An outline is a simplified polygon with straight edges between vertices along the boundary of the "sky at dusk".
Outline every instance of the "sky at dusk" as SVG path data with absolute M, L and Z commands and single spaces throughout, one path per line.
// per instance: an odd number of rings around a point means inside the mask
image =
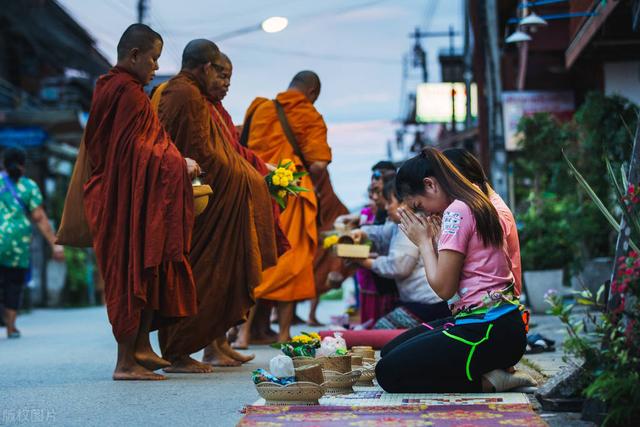
M 411 49 L 413 41 L 407 36 L 417 26 L 429 31 L 446 31 L 451 24 L 457 31 L 462 31 L 462 0 L 181 0 L 148 0 L 150 8 L 146 23 L 163 35 L 165 43 L 158 74 L 174 74 L 179 70 L 181 53 L 187 42 L 196 38 L 207 38 L 215 42 L 233 61 L 234 71 L 230 93 L 224 103 L 237 123 L 242 122 L 245 110 L 255 96 L 273 97 L 284 90 L 295 73 L 304 69 L 316 70 L 322 81 L 322 93 L 316 105 L 329 126 L 329 141 L 335 157 L 330 170 L 336 191 L 346 205 L 353 209 L 364 202 L 371 164 L 386 157 L 386 141 L 392 138 L 401 107 L 402 57 Z M 95 38 L 99 49 L 111 62 L 115 64 L 116 45 L 124 29 L 136 20 L 136 0 L 57 0 Z M 224 40 L 216 36 L 256 25 L 269 16 L 283 16 L 289 18 L 289 27 L 280 33 L 270 34 L 259 31 Z M 449 46 L 448 38 L 431 38 L 422 43 L 427 51 L 430 81 L 441 81 L 437 57 L 438 51 Z M 456 47 L 461 47 L 462 40 L 459 36 Z M 415 84 L 415 80 L 408 83 L 409 88 Z

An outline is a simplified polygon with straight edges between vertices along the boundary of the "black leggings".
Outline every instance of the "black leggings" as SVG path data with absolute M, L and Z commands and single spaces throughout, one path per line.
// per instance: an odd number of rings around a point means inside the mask
M 3 291 L 4 303 L 3 303 L 6 308 L 17 311 L 20 307 L 22 298 L 22 294 L 27 274 L 27 269 L 19 268 L 15 268 L 0 266 L 0 287 Z
M 526 345 L 526 331 L 518 309 L 490 322 L 452 326 L 445 323 L 453 322 L 453 318 L 443 319 L 431 324 L 432 330 L 422 325 L 412 329 L 394 339 L 381 350 L 382 359 L 376 365 L 376 376 L 379 384 L 385 391 L 399 393 L 482 392 L 482 375 L 495 369 L 505 369 L 515 365 L 521 358 L 524 353 Z

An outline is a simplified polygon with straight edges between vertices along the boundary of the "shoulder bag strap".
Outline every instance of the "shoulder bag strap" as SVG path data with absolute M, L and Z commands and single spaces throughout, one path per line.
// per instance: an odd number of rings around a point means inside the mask
M 1 175 L 6 187 L 14 199 L 25 212 L 25 213 L 29 214 L 29 211 L 24 203 L 19 197 L 17 193 L 17 190 L 13 183 L 6 172 L 2 172 Z
M 301 160 L 306 168 L 308 169 L 308 165 L 304 156 L 298 144 L 295 136 L 291 128 L 286 116 L 283 106 L 278 101 L 274 99 L 273 101 L 275 105 L 279 120 L 282 128 L 286 136 L 288 141 L 292 147 L 295 153 Z

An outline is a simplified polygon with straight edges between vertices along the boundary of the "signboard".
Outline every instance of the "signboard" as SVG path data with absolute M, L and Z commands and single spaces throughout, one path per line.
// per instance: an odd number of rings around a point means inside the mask
M 455 104 L 455 118 L 456 122 L 464 122 L 466 119 L 466 108 L 467 96 L 464 83 L 422 83 L 417 87 L 416 112 L 416 122 L 421 123 L 448 123 L 452 121 L 452 113 L 453 107 Z M 472 118 L 477 117 L 477 87 L 475 83 L 471 85 L 471 112 Z M 452 89 L 454 93 L 455 102 L 452 104 Z
M 517 133 L 517 127 L 519 122 L 522 117 L 544 112 L 551 113 L 562 121 L 570 120 L 575 110 L 575 104 L 573 92 L 530 91 L 514 91 L 512 92 L 503 92 L 502 97 L 502 103 L 505 145 L 506 150 L 510 151 L 514 151 L 518 149 L 518 142 L 522 136 Z
M 42 129 L 38 127 L 0 127 L 0 146 L 8 147 L 15 146 L 25 148 L 37 147 L 42 146 L 48 137 L 47 133 Z

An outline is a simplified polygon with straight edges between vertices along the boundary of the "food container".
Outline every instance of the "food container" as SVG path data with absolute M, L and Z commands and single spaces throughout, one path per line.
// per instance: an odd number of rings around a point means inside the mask
M 197 216 L 201 214 L 206 208 L 208 204 L 209 197 L 213 192 L 210 186 L 206 184 L 199 184 L 195 183 L 191 186 L 193 187 L 194 201 L 194 214 Z
M 368 245 L 356 244 L 353 239 L 349 236 L 341 236 L 337 243 L 334 247 L 335 254 L 339 257 L 346 258 L 350 258 L 365 259 L 369 257 L 370 251 L 370 246 Z
M 322 363 L 322 368 L 327 371 L 333 371 L 341 373 L 346 373 L 352 371 L 351 362 L 351 355 L 341 355 L 337 356 L 329 356 L 325 357 Z
M 325 382 L 322 367 L 318 364 L 313 364 L 300 367 L 295 369 L 295 377 L 297 382 L 309 382 L 314 383 L 320 385 Z
M 297 356 L 292 358 L 294 364 L 294 368 L 297 368 L 309 365 L 318 364 L 323 365 L 323 363 L 324 357 L 319 357 L 317 358 L 305 356 Z
M 263 382 L 256 385 L 256 388 L 260 396 L 265 399 L 265 405 L 319 405 L 319 399 L 325 394 L 323 386 L 309 382 L 296 382 L 285 385 L 282 385 L 270 382 Z
M 362 373 L 359 369 L 351 372 L 343 373 L 332 371 L 325 371 L 323 372 L 325 379 L 323 386 L 326 394 L 329 395 L 346 394 L 353 393 L 353 386 L 359 379 Z

